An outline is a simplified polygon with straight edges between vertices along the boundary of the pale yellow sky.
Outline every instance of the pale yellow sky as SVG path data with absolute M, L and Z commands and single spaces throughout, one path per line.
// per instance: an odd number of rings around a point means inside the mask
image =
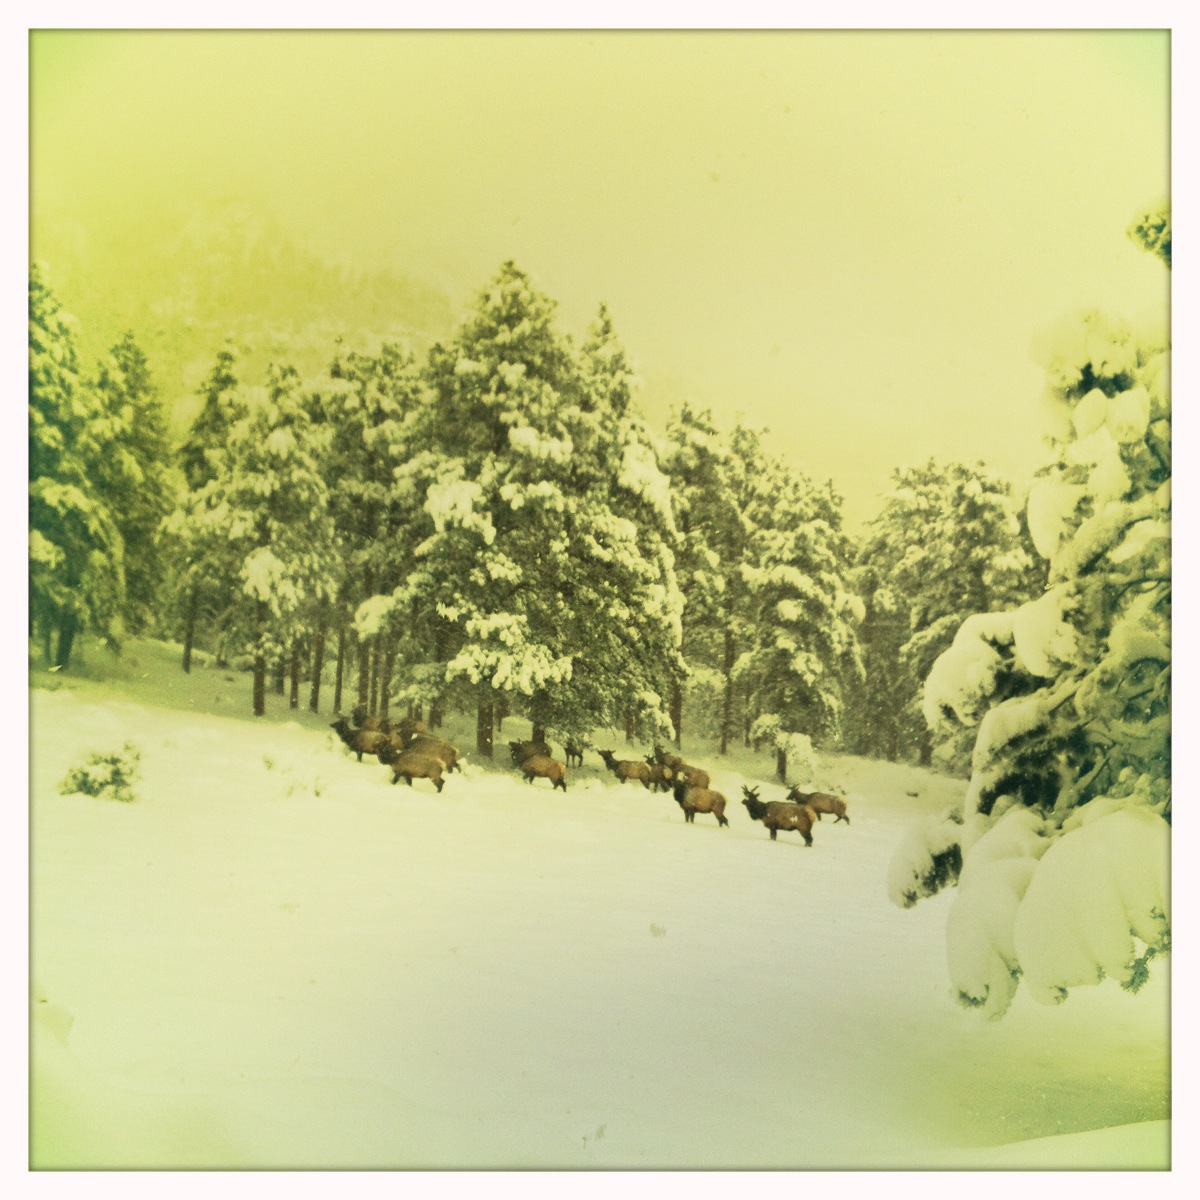
M 645 406 L 657 418 L 681 395 L 709 405 L 727 426 L 738 412 L 774 430 L 773 444 L 816 478 L 834 477 L 854 522 L 875 512 L 892 467 L 927 459 L 984 459 L 1014 478 L 1026 478 L 1041 461 L 1040 374 L 1027 353 L 1033 333 L 1083 304 L 1132 314 L 1166 298 L 1168 275 L 1124 237 L 1137 207 L 1169 191 L 1168 35 L 1154 32 L 976 32 L 494 33 L 105 32 L 34 34 L 31 67 L 33 227 L 41 204 L 65 206 L 92 224 L 146 229 L 193 197 L 234 196 L 276 214 L 295 241 L 346 264 L 395 267 L 436 284 L 465 306 L 505 258 L 514 257 L 561 306 L 562 326 L 578 336 L 604 300 L 646 383 Z

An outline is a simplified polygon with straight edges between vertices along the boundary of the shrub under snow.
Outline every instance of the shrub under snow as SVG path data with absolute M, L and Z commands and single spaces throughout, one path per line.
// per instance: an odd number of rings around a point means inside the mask
M 83 764 L 73 767 L 63 779 L 59 791 L 65 795 L 76 793 L 128 803 L 136 800 L 132 786 L 138 775 L 140 755 L 132 743 L 126 742 L 121 749 L 90 754 Z

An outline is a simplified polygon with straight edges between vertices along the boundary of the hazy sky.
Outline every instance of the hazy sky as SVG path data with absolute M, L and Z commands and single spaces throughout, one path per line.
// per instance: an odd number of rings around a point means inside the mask
M 68 203 L 96 226 L 149 227 L 193 198 L 234 197 L 271 212 L 297 242 L 341 263 L 398 268 L 436 284 L 464 308 L 509 256 L 559 303 L 563 329 L 580 336 L 603 300 L 645 382 L 644 406 L 658 422 L 679 397 L 709 405 L 725 427 L 739 414 L 773 431 L 772 444 L 816 478 L 833 477 L 855 522 L 875 512 L 892 467 L 928 458 L 983 460 L 1019 480 L 1041 462 L 1041 373 L 1028 355 L 1032 334 L 1080 305 L 1133 314 L 1166 298 L 1168 275 L 1124 236 L 1137 209 L 1169 191 L 1168 34 L 1157 32 L 345 32 L 99 32 L 34 34 L 31 70 L 33 206 Z

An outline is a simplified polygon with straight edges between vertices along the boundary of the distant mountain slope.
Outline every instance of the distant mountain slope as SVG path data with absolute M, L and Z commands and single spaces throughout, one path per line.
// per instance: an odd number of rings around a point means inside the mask
M 258 383 L 269 361 L 288 360 L 302 370 L 318 370 L 328 362 L 338 337 L 353 348 L 395 340 L 419 352 L 453 330 L 459 314 L 445 293 L 394 269 L 355 271 L 327 262 L 291 240 L 270 216 L 255 214 L 244 204 L 226 201 L 199 205 L 151 230 L 104 232 L 88 214 L 38 211 L 33 230 L 34 257 L 46 265 L 50 286 L 77 321 L 82 361 L 87 368 L 130 328 L 149 356 L 156 381 L 178 429 L 186 425 L 200 406 L 195 391 L 228 336 L 238 348 L 244 380 Z

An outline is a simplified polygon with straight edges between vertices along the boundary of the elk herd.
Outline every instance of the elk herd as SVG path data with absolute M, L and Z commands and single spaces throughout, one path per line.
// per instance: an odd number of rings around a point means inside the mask
M 394 723 L 385 718 L 366 716 L 356 709 L 354 726 L 341 716 L 330 726 L 361 763 L 364 754 L 372 755 L 391 769 L 393 785 L 402 778 L 412 787 L 414 779 L 428 779 L 440 794 L 446 774 L 461 770 L 458 750 L 449 742 L 430 733 L 420 720 L 411 716 Z M 694 822 L 697 814 L 712 815 L 720 827 L 728 827 L 726 796 L 711 788 L 708 772 L 657 746 L 654 754 L 639 760 L 618 760 L 612 750 L 596 750 L 608 771 L 621 783 L 640 783 L 647 791 L 670 792 L 683 813 L 686 824 Z M 774 842 L 781 831 L 800 833 L 806 847 L 813 845 L 812 830 L 825 814 L 849 825 L 846 802 L 842 797 L 822 792 L 805 792 L 793 784 L 783 800 L 761 800 L 758 787 L 742 786 L 742 803 L 751 819 L 764 825 Z M 567 790 L 567 767 L 582 765 L 585 746 L 581 740 L 568 738 L 564 745 L 565 763 L 555 758 L 548 743 L 541 741 L 509 741 L 512 763 L 531 785 L 535 779 L 546 779 L 553 789 Z

